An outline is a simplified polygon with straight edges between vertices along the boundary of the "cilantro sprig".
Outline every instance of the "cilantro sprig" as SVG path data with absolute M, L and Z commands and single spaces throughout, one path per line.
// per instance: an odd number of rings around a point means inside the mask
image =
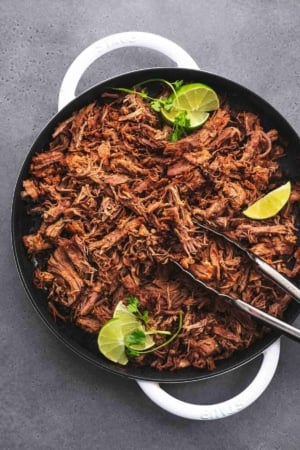
M 153 329 L 147 330 L 143 327 L 140 327 L 127 334 L 124 339 L 125 345 L 125 351 L 128 356 L 136 357 L 142 355 L 153 352 L 166 346 L 170 344 L 177 337 L 181 330 L 182 326 L 182 312 L 179 313 L 178 326 L 176 331 L 173 335 L 170 331 Z M 127 307 L 128 311 L 136 316 L 138 320 L 147 324 L 148 320 L 148 311 L 141 312 L 139 308 L 139 300 L 135 297 L 129 297 L 127 300 Z M 141 346 L 145 345 L 147 336 L 152 335 L 158 335 L 156 334 L 171 336 L 161 344 L 144 350 L 138 350 L 133 346 Z
M 132 347 L 134 345 L 144 345 L 146 341 L 146 333 L 141 329 L 137 329 L 133 331 L 125 336 L 125 346 L 128 348 Z
M 177 338 L 182 328 L 183 319 L 183 315 L 180 310 L 178 321 L 178 326 L 176 332 L 170 336 L 170 338 L 165 341 L 161 344 L 150 348 L 145 350 L 137 350 L 131 347 L 134 345 L 144 345 L 146 340 L 146 334 L 172 334 L 169 332 L 164 332 L 160 330 L 154 330 L 151 332 L 144 332 L 141 330 L 135 330 L 131 333 L 125 337 L 126 355 L 135 357 L 143 355 L 154 352 L 168 345 Z
M 138 95 L 143 99 L 150 102 L 150 105 L 153 110 L 159 113 L 163 110 L 169 111 L 172 109 L 174 101 L 177 95 L 177 92 L 183 84 L 183 80 L 178 80 L 171 82 L 161 78 L 153 78 L 136 84 L 134 89 L 122 88 L 113 88 L 115 90 L 126 93 Z M 169 137 L 170 141 L 175 142 L 185 135 L 184 134 L 190 125 L 190 121 L 187 117 L 187 111 L 181 111 L 175 118 L 173 125 L 173 129 Z M 137 90 L 147 84 L 152 82 L 160 82 L 168 86 L 171 92 L 170 96 L 163 96 L 155 98 L 150 96 L 145 89 Z
M 185 130 L 190 127 L 190 119 L 188 119 L 187 115 L 187 111 L 184 110 L 182 111 L 176 115 L 175 120 L 174 118 L 173 130 L 169 138 L 171 142 L 175 142 L 184 136 Z
M 148 317 L 148 312 L 140 308 L 138 297 L 128 297 L 127 304 L 121 300 L 117 304 L 114 311 L 113 317 L 106 322 L 100 329 L 98 335 L 97 342 L 99 350 L 106 358 L 114 362 L 124 365 L 128 364 L 128 356 L 135 357 L 153 352 L 166 346 L 172 342 L 178 335 L 182 327 L 182 312 L 178 317 L 178 327 L 175 333 L 165 330 L 157 330 L 150 327 Z M 166 335 L 166 340 L 158 345 L 155 342 L 152 335 Z

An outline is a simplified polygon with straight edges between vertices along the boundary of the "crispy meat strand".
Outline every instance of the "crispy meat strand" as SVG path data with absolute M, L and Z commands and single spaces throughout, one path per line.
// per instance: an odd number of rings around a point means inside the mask
M 260 222 L 251 221 L 240 214 L 246 206 L 283 181 L 278 161 L 285 153 L 276 130 L 264 130 L 257 115 L 247 112 L 234 113 L 227 104 L 214 113 L 202 128 L 174 143 L 166 140 L 170 130 L 138 95 L 105 95 L 105 102 L 93 102 L 57 126 L 49 147 L 32 158 L 29 178 L 24 180 L 22 196 L 29 205 L 29 214 L 40 216 L 40 224 L 36 231 L 22 238 L 29 255 L 44 263 L 34 270 L 34 283 L 39 288 L 48 290 L 49 308 L 55 319 L 69 321 L 90 333 L 96 333 L 112 315 L 115 305 L 129 295 L 137 295 L 142 309 L 148 309 L 150 327 L 176 331 L 179 311 L 184 311 L 184 322 L 179 337 L 168 346 L 150 354 L 136 358 L 132 363 L 151 366 L 161 370 L 173 370 L 191 366 L 213 370 L 217 360 L 227 358 L 234 352 L 246 348 L 267 331 L 238 309 L 216 298 L 177 270 L 169 261 L 175 259 L 212 287 L 248 302 L 276 316 L 282 316 L 290 298 L 255 269 L 244 256 L 226 242 L 195 229 L 192 218 L 196 216 L 241 242 L 281 272 L 295 278 L 300 272 L 300 251 L 297 245 L 296 217 L 299 211 L 300 186 L 295 183 L 289 203 L 276 217 Z M 156 336 L 157 344 L 165 338 Z

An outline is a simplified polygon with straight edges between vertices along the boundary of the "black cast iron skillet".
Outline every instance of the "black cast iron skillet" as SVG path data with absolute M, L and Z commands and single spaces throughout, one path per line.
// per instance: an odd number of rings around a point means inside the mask
M 170 81 L 181 80 L 188 82 L 202 82 L 212 87 L 221 96 L 226 95 L 233 108 L 243 111 L 252 111 L 259 115 L 264 129 L 275 128 L 287 143 L 287 155 L 282 161 L 282 168 L 286 178 L 295 181 L 299 170 L 299 157 L 300 141 L 298 135 L 285 119 L 268 103 L 257 95 L 241 85 L 217 75 L 197 70 L 178 68 L 157 68 L 136 71 L 124 74 L 105 81 L 87 90 L 72 101 L 53 117 L 34 143 L 24 163 L 16 185 L 12 210 L 12 238 L 15 257 L 20 276 L 31 303 L 42 319 L 54 334 L 68 347 L 81 357 L 101 368 L 125 377 L 161 382 L 181 382 L 194 381 L 211 377 L 229 371 L 242 365 L 258 356 L 281 335 L 277 332 L 272 332 L 246 350 L 236 353 L 228 359 L 217 363 L 217 369 L 213 372 L 203 369 L 189 368 L 173 372 L 160 372 L 148 367 L 120 366 L 105 359 L 98 351 L 95 337 L 88 334 L 74 326 L 54 321 L 48 310 L 46 293 L 34 287 L 32 282 L 33 264 L 27 255 L 22 242 L 22 236 L 31 233 L 35 226 L 31 218 L 27 216 L 24 202 L 21 199 L 22 181 L 28 177 L 29 164 L 33 155 L 38 152 L 42 152 L 50 142 L 52 134 L 57 125 L 82 107 L 98 99 L 101 93 L 113 87 L 126 87 L 130 88 L 139 82 L 152 78 L 163 78 Z M 291 324 L 296 318 L 300 310 L 300 305 L 292 300 L 285 314 L 284 320 Z

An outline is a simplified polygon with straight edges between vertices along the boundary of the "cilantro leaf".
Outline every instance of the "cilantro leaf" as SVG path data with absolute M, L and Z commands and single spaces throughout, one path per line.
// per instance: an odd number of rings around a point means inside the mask
M 145 323 L 147 322 L 148 318 L 148 311 L 141 312 L 138 307 L 139 303 L 139 301 L 137 297 L 131 296 L 127 298 L 127 310 L 132 313 L 136 315 L 137 318 Z
M 125 351 L 127 355 L 127 356 L 136 357 L 140 355 L 140 352 L 131 348 L 126 347 L 125 350 Z
M 137 297 L 131 296 L 127 298 L 127 307 L 128 311 L 132 313 L 136 313 L 138 312 L 138 308 L 139 300 L 138 301 Z
M 171 142 L 175 142 L 181 138 L 184 134 L 186 129 L 190 126 L 190 121 L 187 116 L 187 111 L 183 110 L 175 117 L 173 126 L 173 130 L 169 137 L 169 138 Z
M 127 347 L 131 347 L 134 345 L 144 345 L 146 340 L 146 336 L 145 332 L 141 329 L 137 329 L 133 331 L 125 336 L 125 346 Z
M 146 323 L 148 320 L 148 312 L 146 309 L 141 315 L 141 320 Z
M 153 100 L 150 104 L 152 109 L 157 112 L 160 112 L 162 107 L 162 103 L 160 99 L 157 99 Z
M 172 108 L 173 98 L 172 96 L 168 97 L 161 97 L 151 101 L 150 105 L 153 110 L 157 112 L 160 112 L 162 108 L 166 109 L 168 111 Z
M 174 87 L 176 91 L 183 85 L 183 80 L 176 80 L 176 81 L 171 84 L 174 86 Z
M 164 108 L 166 111 L 170 111 L 172 109 L 173 105 L 173 99 L 172 97 L 168 97 L 168 99 L 167 97 L 164 103 Z

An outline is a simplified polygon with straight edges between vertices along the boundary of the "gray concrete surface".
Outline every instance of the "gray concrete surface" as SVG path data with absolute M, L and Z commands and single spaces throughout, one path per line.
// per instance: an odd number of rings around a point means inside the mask
M 1 0 L 0 5 L 0 144 L 1 148 L 0 181 L 1 214 L 0 219 L 1 258 L 0 263 L 1 290 L 0 339 L 0 450 L 77 449 L 118 449 L 123 450 L 171 449 L 175 450 L 188 449 L 298 450 L 300 446 L 299 345 L 282 338 L 282 351 L 278 370 L 269 388 L 252 406 L 237 415 L 214 422 L 195 422 L 173 416 L 158 408 L 145 397 L 135 383 L 103 372 L 76 357 L 51 335 L 31 307 L 18 277 L 12 253 L 10 239 L 10 212 L 15 179 L 32 142 L 51 116 L 56 112 L 58 90 L 66 69 L 81 50 L 96 40 L 112 33 L 133 30 L 154 32 L 173 40 L 187 50 L 203 69 L 221 74 L 245 85 L 264 97 L 283 114 L 299 133 L 300 93 L 299 61 L 300 17 L 299 2 L 295 0 L 279 1 L 263 0 L 239 1 L 113 0 L 25 1 Z M 198 402 L 221 401 L 240 391 L 254 375 L 260 362 L 256 361 L 226 376 L 195 384 L 167 387 L 168 391 L 182 399 Z M 128 49 L 114 52 L 93 64 L 84 76 L 79 87 L 80 91 L 105 78 L 136 68 L 173 64 L 168 59 L 149 50 Z

